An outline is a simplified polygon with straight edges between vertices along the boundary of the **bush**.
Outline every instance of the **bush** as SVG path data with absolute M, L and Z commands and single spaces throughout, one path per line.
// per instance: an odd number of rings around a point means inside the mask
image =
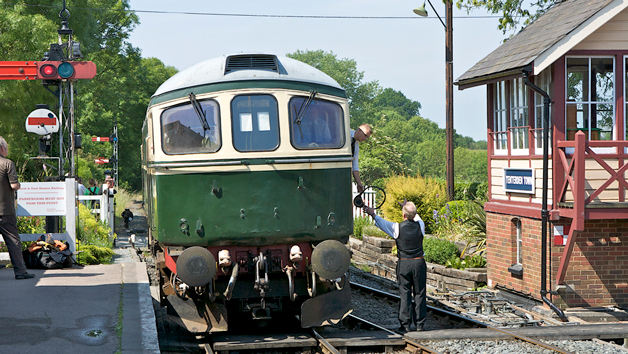
M 486 266 L 486 260 L 481 255 L 477 254 L 472 256 L 468 256 L 463 259 L 459 257 L 455 256 L 448 260 L 445 265 L 450 268 L 459 269 L 463 270 L 467 268 L 482 268 Z
M 77 257 L 78 263 L 89 264 L 97 264 L 99 263 L 106 264 L 110 263 L 113 255 L 113 238 L 109 237 L 110 229 L 107 225 L 96 218 L 85 205 L 79 203 L 79 221 L 77 229 L 78 251 L 82 251 Z
M 425 221 L 426 227 L 426 233 L 433 233 L 432 224 L 428 221 L 432 220 L 433 210 L 438 210 L 445 205 L 446 199 L 446 191 L 443 183 L 430 178 L 401 176 L 390 177 L 386 182 L 385 187 L 387 194 L 386 200 L 381 210 L 384 217 L 388 220 L 395 222 L 399 222 L 403 221 L 401 208 L 398 203 L 402 202 L 406 199 L 413 202 L 416 205 L 419 216 Z
M 481 183 L 475 182 L 462 182 L 454 181 L 454 200 L 458 201 L 461 200 L 473 200 L 477 199 L 477 195 L 478 189 Z
M 373 225 L 373 223 L 370 217 L 366 216 L 358 216 L 354 218 L 353 227 L 354 231 L 353 232 L 353 237 L 362 240 L 364 226 Z
M 45 233 L 45 217 L 41 216 L 25 216 L 23 217 L 17 217 L 17 226 L 20 233 L 29 234 L 37 234 L 41 233 L 41 234 Z
M 78 250 L 83 252 L 78 253 L 77 258 L 77 262 L 80 264 L 86 264 L 90 265 L 99 264 L 110 264 L 114 254 L 113 250 L 109 248 L 92 245 L 87 245 L 79 244 Z
M 434 237 L 425 237 L 423 243 L 423 247 L 425 255 L 424 257 L 427 262 L 435 263 L 445 265 L 447 261 L 453 257 L 458 257 L 458 249 L 456 245 L 452 242 L 447 240 Z
M 363 235 L 371 236 L 376 237 L 385 238 L 389 237 L 386 233 L 374 225 L 366 225 L 363 229 Z

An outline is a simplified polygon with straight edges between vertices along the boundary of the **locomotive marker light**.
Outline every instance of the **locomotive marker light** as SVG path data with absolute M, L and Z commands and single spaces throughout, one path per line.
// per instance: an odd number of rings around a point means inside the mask
M 343 244 L 336 240 L 326 240 L 317 245 L 312 252 L 312 266 L 316 274 L 322 278 L 328 280 L 333 280 L 338 279 L 347 272 L 350 264 L 350 255 L 348 250 Z
M 198 246 L 194 246 L 184 250 L 178 258 L 176 262 L 176 269 L 178 277 L 186 284 L 192 287 L 202 286 L 208 284 L 214 277 L 216 273 L 216 261 L 212 253 L 205 248 Z
M 28 116 L 25 123 L 26 131 L 30 133 L 34 133 L 43 136 L 59 132 L 59 121 L 56 115 L 52 111 L 43 108 L 39 108 L 31 112 Z

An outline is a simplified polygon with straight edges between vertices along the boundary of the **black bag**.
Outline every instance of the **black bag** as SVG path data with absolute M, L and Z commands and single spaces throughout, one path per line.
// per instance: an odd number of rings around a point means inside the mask
M 61 251 L 50 250 L 50 251 L 43 250 L 32 252 L 32 253 L 25 249 L 22 254 L 27 268 L 30 269 L 61 269 L 65 267 L 72 267 L 73 262 L 72 257 L 72 252 L 68 249 Z

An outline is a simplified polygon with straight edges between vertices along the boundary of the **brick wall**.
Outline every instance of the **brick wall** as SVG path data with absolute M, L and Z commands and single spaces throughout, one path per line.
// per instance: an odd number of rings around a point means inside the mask
M 590 220 L 585 223 L 585 231 L 575 233 L 576 237 L 573 250 L 565 278 L 566 286 L 559 289 L 560 295 L 550 297 L 552 301 L 561 308 L 615 305 L 628 308 L 628 220 Z M 540 299 L 541 238 L 541 220 L 488 212 L 487 217 L 487 243 L 488 279 L 491 286 L 499 285 L 529 294 Z M 553 238 L 548 238 L 549 245 L 547 265 L 548 273 L 547 283 L 548 289 L 556 290 L 556 275 L 565 245 L 554 245 Z M 509 273 L 508 268 L 516 262 L 516 219 L 520 220 L 522 232 L 522 256 L 523 274 L 519 276 Z M 553 234 L 553 225 L 568 225 L 571 219 L 562 219 L 557 222 L 548 224 L 548 233 Z M 551 251 L 551 264 L 549 263 Z

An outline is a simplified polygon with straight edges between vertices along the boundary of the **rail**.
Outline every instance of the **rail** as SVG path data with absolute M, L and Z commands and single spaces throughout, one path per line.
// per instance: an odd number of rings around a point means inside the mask
M 452 317 L 462 320 L 477 326 L 482 327 L 506 334 L 514 338 L 555 351 L 562 354 L 569 354 L 572 352 L 565 351 L 562 349 L 535 339 L 525 336 L 519 335 L 510 331 L 503 329 L 491 326 L 485 323 L 471 319 L 462 315 L 439 308 L 428 305 L 428 310 L 440 312 Z M 391 294 L 383 291 L 359 284 L 351 282 L 350 285 L 353 288 L 360 288 L 388 298 L 399 299 L 398 295 Z M 429 299 L 433 301 L 440 301 L 440 300 L 432 298 L 428 296 Z M 419 343 L 413 343 L 411 344 L 418 347 Z M 408 342 L 412 342 L 405 337 L 404 338 Z M 446 303 L 445 306 L 449 306 Z

